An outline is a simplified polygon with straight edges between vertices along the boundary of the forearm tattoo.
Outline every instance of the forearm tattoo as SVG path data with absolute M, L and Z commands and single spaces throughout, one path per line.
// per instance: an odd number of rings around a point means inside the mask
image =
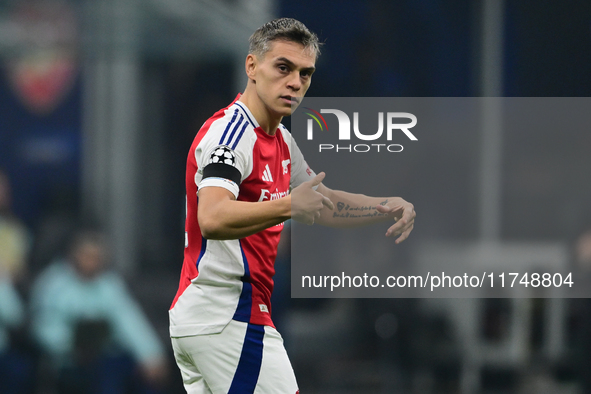
M 337 210 L 333 212 L 333 218 L 355 219 L 356 218 L 365 218 L 382 217 L 387 215 L 376 210 L 376 206 L 352 206 L 346 203 L 342 202 L 337 202 L 336 206 Z M 387 199 L 378 204 L 384 206 L 388 203 L 388 199 Z

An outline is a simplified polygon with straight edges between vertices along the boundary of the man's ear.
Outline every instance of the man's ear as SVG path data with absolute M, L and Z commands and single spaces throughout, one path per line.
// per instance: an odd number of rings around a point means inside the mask
M 245 68 L 246 72 L 248 78 L 256 82 L 256 69 L 258 64 L 258 60 L 255 55 L 251 54 L 248 54 L 246 58 L 245 64 Z

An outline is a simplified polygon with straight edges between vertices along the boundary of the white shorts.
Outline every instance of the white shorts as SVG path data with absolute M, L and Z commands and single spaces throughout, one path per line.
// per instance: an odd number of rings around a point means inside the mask
M 188 394 L 203 394 L 207 393 L 220 394 L 295 394 L 299 393 L 294 373 L 283 344 L 283 339 L 277 330 L 271 327 L 251 324 L 232 320 L 221 333 L 171 338 L 175 358 L 183 379 L 184 386 Z

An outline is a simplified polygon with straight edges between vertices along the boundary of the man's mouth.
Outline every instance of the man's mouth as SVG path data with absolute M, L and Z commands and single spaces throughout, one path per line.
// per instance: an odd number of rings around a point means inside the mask
M 282 99 L 291 103 L 292 105 L 297 104 L 300 102 L 300 98 L 299 97 L 289 96 L 291 95 L 287 95 L 285 96 L 281 96 L 281 100 Z

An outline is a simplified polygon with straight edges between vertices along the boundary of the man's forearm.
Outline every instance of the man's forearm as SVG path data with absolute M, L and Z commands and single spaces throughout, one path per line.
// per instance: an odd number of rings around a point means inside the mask
M 199 218 L 199 222 L 202 233 L 205 238 L 221 240 L 226 239 L 240 239 L 281 223 L 290 218 L 291 214 L 291 208 L 289 196 L 278 200 L 258 202 L 247 202 L 231 200 L 226 200 L 218 201 L 213 204 L 207 204 L 208 212 L 202 211 L 200 205 Z
M 316 223 L 331 227 L 355 227 L 367 225 L 388 220 L 392 217 L 387 214 L 379 212 L 376 208 L 377 205 L 385 205 L 394 202 L 392 197 L 372 197 L 361 194 L 357 194 L 336 190 L 324 189 L 324 191 L 335 206 L 334 210 L 325 209 L 321 212 L 321 216 Z

